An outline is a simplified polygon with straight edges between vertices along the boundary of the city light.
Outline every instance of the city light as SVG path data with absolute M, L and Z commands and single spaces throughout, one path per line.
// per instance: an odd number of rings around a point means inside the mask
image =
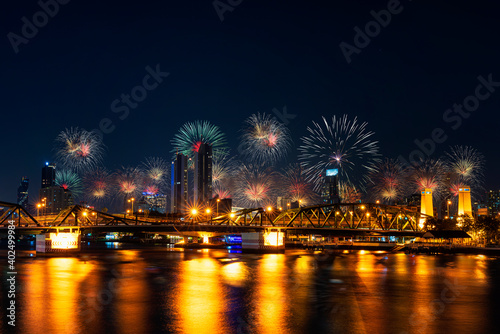
M 211 211 L 208 207 L 206 210 L 206 214 L 210 214 L 211 212 Z
M 272 207 L 270 206 L 268 206 L 267 211 L 271 212 L 272 211 Z
M 194 215 L 192 216 L 197 215 L 198 211 L 196 208 L 192 208 L 194 209 L 191 209 L 191 214 Z

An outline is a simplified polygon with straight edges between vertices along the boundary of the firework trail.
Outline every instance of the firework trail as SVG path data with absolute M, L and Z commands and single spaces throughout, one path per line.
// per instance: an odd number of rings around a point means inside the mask
M 84 183 L 86 191 L 86 195 L 90 197 L 90 199 L 96 202 L 102 202 L 110 196 L 111 192 L 111 186 L 112 178 L 110 174 L 106 169 L 98 167 L 91 170 L 86 173 L 84 177 Z
M 78 174 L 70 170 L 66 170 L 56 170 L 55 177 L 55 184 L 60 187 L 66 190 L 70 191 L 74 198 L 81 196 L 83 192 L 82 180 Z
M 292 143 L 289 132 L 285 125 L 279 122 L 269 114 L 261 113 L 251 115 L 245 122 L 246 127 L 243 131 L 242 141 L 240 146 L 244 156 L 254 163 L 259 164 L 273 164 L 285 157 L 290 149 Z
M 156 195 L 162 192 L 167 192 L 169 187 L 169 165 L 164 159 L 157 157 L 148 157 L 145 162 L 142 163 L 141 169 L 143 177 L 143 182 L 142 191 L 151 195 Z
M 484 164 L 484 156 L 475 149 L 469 146 L 455 146 L 450 148 L 450 152 L 446 152 L 446 167 L 447 171 L 450 175 L 450 191 L 454 192 L 453 188 L 463 187 L 464 185 L 472 187 L 479 187 L 482 183 Z
M 238 169 L 235 176 L 235 192 L 233 197 L 235 200 L 237 206 L 249 208 L 263 207 L 269 205 L 275 205 L 275 197 L 276 175 L 271 169 L 262 165 L 246 164 L 241 164 Z
M 192 159 L 194 158 L 194 152 L 198 151 L 201 144 L 206 143 L 212 145 L 212 153 L 213 157 L 226 154 L 228 149 L 227 150 L 225 135 L 221 132 L 219 127 L 212 124 L 208 121 L 197 121 L 185 123 L 171 141 L 173 148 L 171 152 L 174 153 L 181 153 Z
M 300 201 L 308 205 L 318 203 L 319 197 L 314 191 L 314 185 L 306 180 L 304 170 L 301 165 L 297 163 L 293 163 L 286 168 L 281 175 L 280 189 L 284 189 L 286 197 L 290 197 L 293 202 Z
M 89 170 L 90 168 L 98 166 L 102 160 L 104 149 L 103 144 L 99 136 L 92 132 L 77 128 L 70 128 L 63 131 L 56 137 L 56 154 L 58 159 L 65 168 L 72 169 L 78 172 Z
M 140 193 L 142 189 L 143 183 L 143 174 L 139 168 L 123 167 L 115 173 L 114 178 L 115 185 L 116 191 L 119 195 L 123 195 L 125 198 L 134 196 Z
M 339 118 L 333 116 L 330 123 L 325 117 L 322 118 L 323 122 L 319 123 L 313 122 L 313 126 L 307 127 L 308 135 L 301 138 L 302 144 L 299 148 L 299 158 L 306 174 L 306 179 L 315 184 L 315 191 L 319 192 L 324 182 L 323 176 L 326 169 L 334 168 L 339 168 L 339 181 L 350 185 L 360 190 L 364 190 L 364 186 L 368 180 L 367 174 L 373 169 L 372 164 L 377 161 L 379 155 L 377 142 L 372 140 L 374 133 L 367 130 L 367 123 L 358 123 L 357 117 L 351 120 L 345 115 Z
M 441 160 L 425 159 L 418 165 L 411 166 L 409 170 L 409 177 L 412 184 L 415 192 L 420 192 L 427 188 L 432 190 L 433 194 L 433 198 L 441 198 L 443 194 L 445 187 L 445 165 Z
M 340 183 L 339 186 L 339 196 L 342 204 L 343 203 L 360 203 L 362 198 L 362 196 L 358 189 L 355 187 L 349 184 L 344 183 Z
M 368 175 L 370 182 L 369 188 L 371 197 L 378 200 L 380 199 L 387 204 L 393 204 L 393 202 L 402 198 L 407 193 L 406 184 L 407 171 L 402 163 L 394 159 L 386 159 L 373 163 L 373 168 Z

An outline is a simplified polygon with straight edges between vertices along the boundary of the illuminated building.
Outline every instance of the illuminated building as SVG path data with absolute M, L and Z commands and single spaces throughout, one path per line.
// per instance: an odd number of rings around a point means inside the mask
M 421 193 L 421 213 L 430 216 L 434 217 L 433 200 L 432 193 L 432 189 L 428 188 L 425 188 Z M 421 218 L 419 222 L 419 227 L 422 228 L 426 219 L 425 218 Z
M 45 199 L 45 206 L 42 212 L 44 214 L 57 214 L 63 209 L 73 204 L 73 197 L 70 191 L 58 186 L 52 186 L 40 189 L 39 193 L 40 199 Z
M 42 169 L 42 175 L 41 188 L 51 187 L 55 185 L 55 167 L 56 169 L 55 163 L 52 163 L 46 162 L 44 167 Z
M 291 209 L 291 207 L 292 199 L 287 197 L 277 197 L 277 208 L 281 208 L 284 210 Z
M 459 195 L 458 210 L 458 216 L 465 215 L 472 217 L 472 208 L 471 201 L 470 188 L 468 187 L 459 188 L 459 192 L 458 197 Z
M 166 195 L 162 194 L 154 194 L 146 192 L 142 192 L 143 197 L 137 204 L 137 210 L 142 210 L 142 212 L 148 211 L 151 212 L 157 212 L 162 214 L 166 213 L 167 204 L 167 200 Z
M 187 156 L 181 154 L 177 154 L 176 159 L 172 162 L 171 175 L 171 213 L 181 213 L 188 200 L 188 163 Z
M 338 169 L 327 169 L 325 175 L 325 182 L 322 194 L 323 200 L 324 203 L 329 204 L 339 203 L 340 201 L 338 185 Z
M 29 182 L 29 178 L 27 177 L 22 177 L 20 185 L 18 188 L 17 193 L 17 203 L 23 207 L 23 208 L 27 209 L 28 205 L 28 201 L 29 197 L 28 194 Z
M 487 193 L 486 203 L 489 215 L 493 216 L 497 216 L 500 212 L 500 190 L 498 191 L 489 190 Z
M 212 197 L 212 146 L 206 143 L 202 143 L 197 150 L 194 155 L 194 199 L 195 203 L 203 204 L 208 202 Z

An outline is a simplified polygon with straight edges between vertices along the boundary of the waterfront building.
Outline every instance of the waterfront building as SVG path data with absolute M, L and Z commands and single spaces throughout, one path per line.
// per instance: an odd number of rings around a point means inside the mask
M 29 183 L 29 178 L 27 177 L 22 177 L 20 184 L 17 191 L 17 204 L 21 205 L 23 208 L 28 209 L 28 205 L 29 197 L 28 193 Z
M 187 156 L 181 154 L 177 154 L 175 159 L 172 163 L 171 170 L 171 207 L 170 209 L 172 213 L 182 213 L 188 201 L 188 161 Z
M 212 147 L 210 144 L 202 143 L 197 150 L 194 155 L 194 200 L 196 204 L 202 205 L 208 203 L 209 200 L 212 199 Z
M 42 173 L 41 188 L 51 187 L 55 185 L 55 170 L 56 166 L 55 163 L 52 163 L 46 162 L 44 167 L 42 169 Z

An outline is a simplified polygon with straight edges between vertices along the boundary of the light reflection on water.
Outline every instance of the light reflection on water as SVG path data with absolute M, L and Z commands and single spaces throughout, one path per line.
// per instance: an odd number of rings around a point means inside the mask
M 298 251 L 287 251 L 287 255 L 279 254 L 256 255 L 246 254 L 229 254 L 222 251 L 182 251 L 163 248 L 157 249 L 90 252 L 77 257 L 53 257 L 29 259 L 18 263 L 17 332 L 38 334 L 57 333 L 246 333 L 439 333 L 444 331 L 488 333 L 496 329 L 500 322 L 494 312 L 500 308 L 500 259 L 483 256 L 432 256 L 360 252 L 336 257 L 332 264 L 320 256 Z M 0 315 L 5 319 L 6 298 L 2 298 Z M 6 332 L 6 323 L 1 323 L 0 332 Z M 6 296 L 6 286 L 2 284 L 2 296 Z M 1 267 L 5 278 L 7 268 Z

